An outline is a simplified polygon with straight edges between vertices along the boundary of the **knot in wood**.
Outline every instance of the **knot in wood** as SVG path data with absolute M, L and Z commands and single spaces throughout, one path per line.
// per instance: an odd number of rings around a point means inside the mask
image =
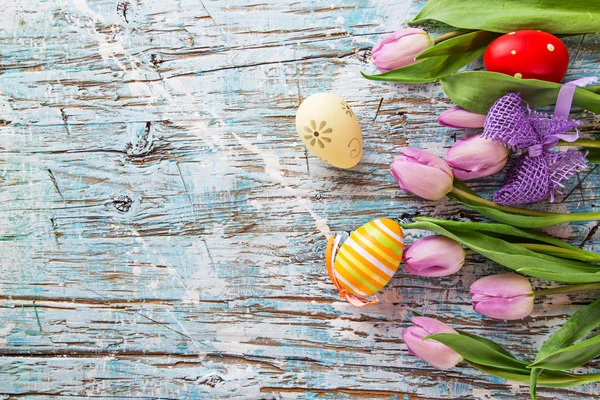
M 202 385 L 206 385 L 212 387 L 210 388 L 215 388 L 218 384 L 222 383 L 224 380 L 221 376 L 214 374 L 198 382 Z
M 133 201 L 129 196 L 125 195 L 120 195 L 113 198 L 112 203 L 113 205 L 119 212 L 124 213 L 129 211 L 133 202 Z
M 152 123 L 149 121 L 145 123 L 131 123 L 128 125 L 128 129 L 131 141 L 127 153 L 129 156 L 138 157 L 145 156 L 152 151 L 154 139 L 152 133 Z

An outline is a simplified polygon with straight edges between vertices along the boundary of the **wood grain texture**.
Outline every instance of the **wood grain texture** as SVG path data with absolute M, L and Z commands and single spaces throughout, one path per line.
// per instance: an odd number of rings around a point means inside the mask
M 437 125 L 436 116 L 450 105 L 438 85 L 377 84 L 360 78 L 359 69 L 371 70 L 369 50 L 376 40 L 414 16 L 424 1 L 370 1 L 328 2 L 159 0 L 0 0 L 0 255 L 0 398 L 54 399 L 65 398 L 229 398 L 280 399 L 295 398 L 498 399 L 527 398 L 527 388 L 462 367 L 440 372 L 408 354 L 399 334 L 413 311 L 442 318 L 453 326 L 497 340 L 516 353 L 530 358 L 546 337 L 593 294 L 539 299 L 534 315 L 522 322 L 494 323 L 472 312 L 468 290 L 470 282 L 503 268 L 474 256 L 457 275 L 430 280 L 398 273 L 380 296 L 382 304 L 359 310 L 341 301 L 326 276 L 323 260 L 326 234 L 350 231 L 377 217 L 401 218 L 416 214 L 480 219 L 451 201 L 426 202 L 398 190 L 387 169 L 401 145 L 419 146 L 442 156 L 458 133 Z M 365 140 L 364 160 L 352 170 L 333 169 L 306 152 L 294 129 L 295 110 L 305 96 L 327 90 L 338 92 L 359 116 Z M 538 206 L 559 211 L 596 211 L 600 206 L 600 176 L 593 170 L 570 182 L 556 204 Z M 569 77 L 598 74 L 599 34 L 565 38 L 572 56 Z M 591 250 L 600 251 L 595 221 L 549 228 L 550 233 Z M 544 399 L 598 398 L 600 389 L 595 385 L 539 392 Z M 584 137 L 594 137 L 600 123 L 596 115 L 578 112 Z M 475 181 L 473 188 L 488 197 L 502 181 L 502 176 Z M 408 232 L 409 240 L 423 233 Z

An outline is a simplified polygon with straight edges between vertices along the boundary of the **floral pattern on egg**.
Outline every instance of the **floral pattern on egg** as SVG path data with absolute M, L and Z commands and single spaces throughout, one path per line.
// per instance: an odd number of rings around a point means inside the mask
M 309 151 L 329 164 L 339 168 L 350 168 L 356 165 L 361 159 L 363 146 L 362 136 L 357 117 L 348 104 L 337 95 L 330 93 L 317 93 L 305 99 L 300 106 L 296 115 L 296 129 L 299 136 Z
M 304 135 L 304 139 L 310 140 L 310 145 L 314 146 L 316 142 L 319 146 L 319 147 L 324 148 L 326 143 L 330 143 L 331 139 L 325 135 L 332 133 L 332 129 L 327 127 L 326 121 L 321 121 L 318 128 L 315 120 L 310 120 L 310 127 L 304 126 L 304 130 L 310 134 L 308 135 Z
M 354 117 L 355 115 L 354 113 L 349 106 L 345 101 L 343 101 L 339 103 L 342 105 L 342 109 L 346 112 L 346 114 L 351 116 Z

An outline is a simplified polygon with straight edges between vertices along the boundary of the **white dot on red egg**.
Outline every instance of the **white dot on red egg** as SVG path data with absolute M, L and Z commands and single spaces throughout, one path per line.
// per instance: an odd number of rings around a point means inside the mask
M 522 78 L 522 74 L 520 73 L 515 73 L 514 76 L 515 78 L 520 79 Z
M 511 53 L 513 55 L 517 54 L 516 53 L 516 50 L 512 50 Z
M 552 50 L 553 52 L 555 48 L 552 44 L 548 44 L 547 47 L 548 50 L 552 52 Z
M 508 33 L 508 35 L 514 35 L 515 33 L 516 32 L 512 32 Z

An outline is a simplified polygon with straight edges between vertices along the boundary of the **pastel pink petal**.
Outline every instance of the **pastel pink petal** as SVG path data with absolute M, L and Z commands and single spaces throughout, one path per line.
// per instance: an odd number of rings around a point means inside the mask
M 417 276 L 432 277 L 439 277 L 451 275 L 457 272 L 462 268 L 462 264 L 457 264 L 451 267 L 431 265 L 431 266 L 420 268 L 416 268 L 412 266 L 407 266 L 403 269 L 407 272 Z
M 467 180 L 490 175 L 497 172 L 503 168 L 507 161 L 510 150 L 506 147 L 489 139 L 483 139 L 479 134 L 466 139 L 462 139 L 456 142 L 447 153 L 445 159 L 448 164 L 452 169 L 455 176 L 460 179 Z
M 457 353 L 448 347 L 434 340 L 428 340 L 422 341 L 423 337 L 428 336 L 426 331 L 418 327 L 414 326 L 402 331 L 402 336 L 403 340 L 411 353 L 424 360 L 433 366 L 440 369 L 448 369 L 453 367 L 462 360 L 462 357 Z
M 453 172 L 454 176 L 460 180 L 469 180 L 478 178 L 492 175 L 502 170 L 506 164 L 506 160 L 504 162 L 489 166 L 484 168 L 471 170 L 463 170 L 453 167 Z
M 446 162 L 451 165 L 461 163 L 468 164 L 470 169 L 476 169 L 483 168 L 491 164 L 496 164 L 500 162 L 506 161 L 510 151 L 507 147 L 490 139 L 484 139 L 479 135 L 475 135 L 468 138 L 458 140 L 448 151 L 445 158 Z
M 417 28 L 409 28 L 405 29 L 399 30 L 391 34 L 378 41 L 373 48 L 371 52 L 377 52 L 383 48 L 386 45 L 406 36 L 417 34 L 427 34 L 425 31 Z
M 372 58 L 378 69 L 383 72 L 407 66 L 415 63 L 415 57 L 426 49 L 433 45 L 433 40 L 425 31 L 414 28 L 399 30 L 379 41 L 372 49 Z
M 521 296 L 510 298 L 491 298 L 491 299 L 474 303 L 474 310 L 479 313 L 497 320 L 516 320 L 524 318 L 532 313 L 534 305 L 534 298 L 532 294 L 531 296 Z
M 407 254 L 414 258 L 420 258 L 420 255 L 426 254 L 428 256 L 434 256 L 441 254 L 455 254 L 457 260 L 461 258 L 464 252 L 459 243 L 451 239 L 441 235 L 432 235 L 420 239 L 414 242 L 407 251 Z
M 411 321 L 414 325 L 422 328 L 430 334 L 445 333 L 459 333 L 446 324 L 436 319 L 427 317 L 418 316 L 416 317 L 412 317 Z
M 405 147 L 400 149 L 400 153 L 406 156 L 407 159 L 429 166 L 437 168 L 445 172 L 450 176 L 452 176 L 452 172 L 450 168 L 446 162 L 441 158 L 421 149 L 410 147 Z
M 487 276 L 478 280 L 472 284 L 470 290 L 471 294 L 483 294 L 488 296 L 509 298 L 513 297 L 533 294 L 533 290 L 528 279 L 520 275 L 508 273 L 506 274 L 499 274 Z
M 438 118 L 438 123 L 444 126 L 455 128 L 480 128 L 484 127 L 486 115 L 474 113 L 457 106 L 454 106 L 449 109 L 441 113 Z
M 464 263 L 465 255 L 464 250 L 460 244 L 453 240 L 440 235 L 435 235 L 419 239 L 406 250 L 404 255 L 405 271 L 420 276 L 426 276 L 433 277 L 446 276 L 454 273 L 461 269 Z
M 397 157 L 391 167 L 391 174 L 399 185 L 401 189 L 409 192 L 428 200 L 438 200 L 444 197 L 452 188 L 452 180 L 447 173 L 439 169 L 416 163 Z

